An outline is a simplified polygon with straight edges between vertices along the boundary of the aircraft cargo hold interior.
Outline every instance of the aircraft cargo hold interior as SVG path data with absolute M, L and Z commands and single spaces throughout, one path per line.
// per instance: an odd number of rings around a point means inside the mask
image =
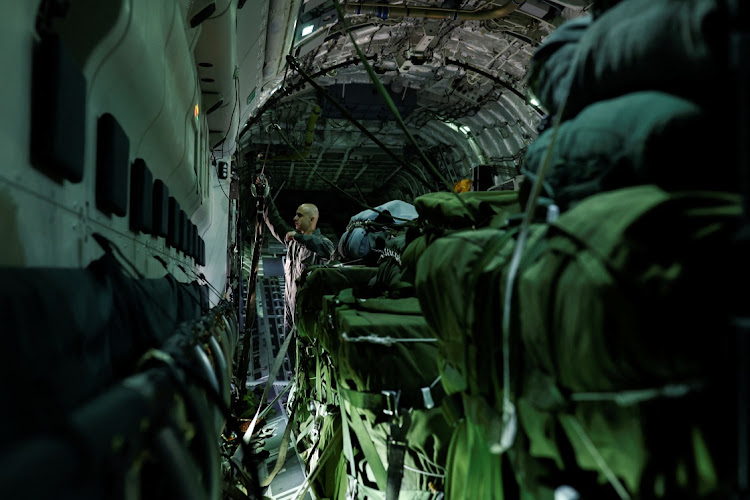
M 750 3 L 738 0 L 32 0 L 10 4 L 0 17 L 0 103 L 0 278 L 3 310 L 0 358 L 0 498 L 94 500 L 750 500 Z

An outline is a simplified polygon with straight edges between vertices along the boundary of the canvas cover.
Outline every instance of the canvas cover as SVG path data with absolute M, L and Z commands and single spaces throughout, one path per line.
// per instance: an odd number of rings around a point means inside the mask
M 301 337 L 317 338 L 326 336 L 327 322 L 320 320 L 324 295 L 334 294 L 343 289 L 355 287 L 367 287 L 369 283 L 376 275 L 377 269 L 372 267 L 353 265 L 348 266 L 329 264 L 325 265 L 310 266 L 301 277 L 296 300 L 296 314 L 295 323 Z
M 385 248 L 389 240 L 399 233 L 404 226 L 418 217 L 415 207 L 411 204 L 400 200 L 393 200 L 372 209 L 365 210 L 351 217 L 346 229 L 339 241 L 338 250 L 340 258 L 344 261 L 365 260 L 372 263 L 372 253 L 381 253 Z
M 670 190 L 689 189 L 737 190 L 736 165 L 731 161 L 715 163 L 715 144 L 720 143 L 726 131 L 711 126 L 714 120 L 695 103 L 673 95 L 651 91 L 633 93 L 596 103 L 587 107 L 575 118 L 561 124 L 557 131 L 550 129 L 541 134 L 527 149 L 523 171 L 525 178 L 522 191 L 526 193 L 545 159 L 549 154 L 549 165 L 543 180 L 544 196 L 551 198 L 563 211 L 587 196 L 605 191 L 642 184 L 653 183 Z M 706 165 L 714 165 L 710 175 L 706 175 Z
M 740 212 L 738 196 L 719 192 L 667 192 L 651 184 L 590 196 L 550 224 L 533 224 L 524 250 L 513 299 L 511 330 L 511 386 L 521 425 L 509 457 L 515 478 L 492 477 L 488 484 L 502 484 L 506 492 L 518 482 L 523 498 L 554 498 L 555 487 L 570 483 L 586 498 L 619 498 L 607 476 L 610 472 L 618 486 L 635 498 L 705 498 L 726 493 L 729 464 L 720 447 L 731 447 L 732 438 L 715 407 L 731 408 L 731 384 L 721 363 L 727 359 L 731 336 L 727 333 L 730 302 L 723 294 L 706 295 L 705 290 L 719 290 L 737 261 L 732 257 L 731 242 Z M 422 309 L 438 338 L 440 368 L 446 392 L 461 394 L 466 425 L 455 439 L 447 473 L 449 492 L 468 487 L 463 464 L 478 459 L 477 469 L 498 458 L 488 455 L 483 460 L 463 450 L 471 436 L 480 443 L 491 443 L 500 417 L 499 400 L 502 394 L 501 322 L 508 266 L 518 228 L 459 231 L 434 240 L 418 261 L 416 287 Z M 686 311 L 713 311 L 692 315 Z
M 704 91 L 710 87 L 729 88 L 725 5 L 721 0 L 624 0 L 601 14 L 587 28 L 583 20 L 572 20 L 561 26 L 559 34 L 550 36 L 532 57 L 532 66 L 528 75 L 531 90 L 552 115 L 556 114 L 562 104 L 570 81 L 570 93 L 567 99 L 563 120 L 574 117 L 591 103 L 642 90 L 658 90 L 700 102 L 717 97 Z M 574 64 L 570 78 L 561 79 Z
M 472 191 L 461 193 L 437 192 L 424 194 L 415 199 L 414 204 L 419 215 L 419 224 L 426 230 L 439 233 L 445 230 L 485 226 L 491 223 L 496 226 L 503 226 L 509 215 L 519 213 L 518 193 L 514 191 Z
M 665 498 L 705 498 L 726 493 L 729 465 L 722 447 L 733 446 L 717 406 L 731 406 L 731 390 L 724 368 L 731 344 L 728 321 L 730 302 L 725 294 L 717 293 L 738 262 L 732 258 L 731 243 L 740 213 L 738 196 L 715 192 L 668 193 L 655 186 L 646 185 L 590 196 L 550 225 L 542 252 L 523 266 L 518 280 L 519 330 L 524 356 L 518 402 L 520 422 L 530 441 L 529 455 L 554 460 L 561 468 L 599 471 L 599 483 L 606 483 L 609 470 L 623 488 L 638 498 L 654 498 L 666 487 Z M 575 461 L 564 466 L 567 447 L 572 447 Z
M 501 319 L 500 314 L 501 275 L 509 255 L 503 248 L 513 241 L 513 233 L 506 230 L 486 228 L 481 230 L 458 232 L 436 240 L 424 253 L 418 263 L 415 285 L 418 297 L 426 318 L 438 338 L 438 356 L 443 385 L 449 394 L 464 391 L 488 394 L 494 370 L 500 368 L 497 338 Z M 498 273 L 486 272 L 489 267 Z M 484 324 L 480 316 L 489 322 Z

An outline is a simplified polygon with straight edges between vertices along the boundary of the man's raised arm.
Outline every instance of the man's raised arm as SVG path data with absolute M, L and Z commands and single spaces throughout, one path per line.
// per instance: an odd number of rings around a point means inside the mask
M 280 242 L 286 246 L 287 242 L 285 237 L 287 233 L 295 230 L 289 225 L 288 225 L 278 211 L 270 196 L 266 196 L 265 201 L 265 205 L 264 218 L 267 226 L 274 237 Z
M 297 232 L 294 236 L 295 240 L 322 258 L 329 260 L 331 259 L 334 249 L 333 243 L 326 237 L 320 234 L 312 234 L 310 235 Z

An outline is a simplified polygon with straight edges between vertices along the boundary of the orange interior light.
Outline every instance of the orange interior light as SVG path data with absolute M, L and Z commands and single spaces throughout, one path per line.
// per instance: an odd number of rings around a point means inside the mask
M 472 182 L 470 179 L 463 179 L 454 183 L 453 188 L 454 192 L 458 193 L 467 192 L 471 190 Z
M 196 104 L 194 110 L 194 116 L 197 118 L 199 114 L 199 106 L 200 105 Z

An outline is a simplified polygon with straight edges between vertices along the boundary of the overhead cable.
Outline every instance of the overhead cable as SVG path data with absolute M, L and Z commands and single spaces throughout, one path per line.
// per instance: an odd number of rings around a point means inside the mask
M 453 191 L 453 186 L 430 161 L 406 125 L 397 108 L 382 83 L 377 76 L 359 46 L 344 16 L 341 5 L 338 0 L 334 0 L 334 6 L 336 7 L 340 20 L 343 24 L 344 28 L 347 33 L 371 80 L 393 115 L 397 123 L 404 132 L 406 136 L 416 149 L 422 162 L 446 187 L 449 192 L 455 193 L 456 197 L 466 210 L 470 213 L 474 214 L 476 210 L 468 205 L 463 198 Z

